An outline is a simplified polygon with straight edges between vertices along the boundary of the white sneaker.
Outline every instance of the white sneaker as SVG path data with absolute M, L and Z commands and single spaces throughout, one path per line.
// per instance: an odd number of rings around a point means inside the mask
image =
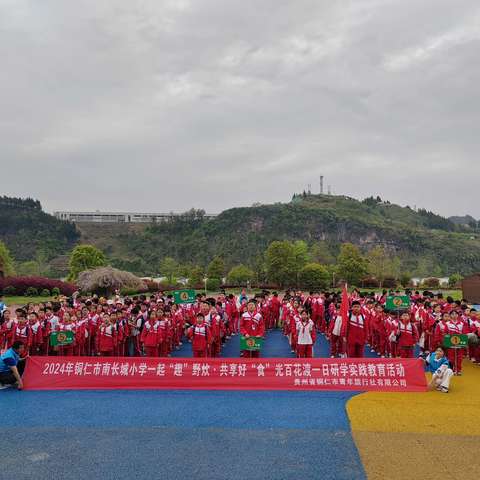
M 12 385 L 10 384 L 0 384 L 0 390 L 4 390 L 12 387 Z

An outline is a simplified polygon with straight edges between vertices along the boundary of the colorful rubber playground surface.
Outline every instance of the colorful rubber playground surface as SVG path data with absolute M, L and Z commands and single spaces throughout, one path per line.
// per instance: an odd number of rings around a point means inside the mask
M 428 393 L 291 392 L 155 391 L 91 391 L 19 392 L 10 389 L 0 392 L 2 448 L 0 478 L 31 479 L 130 479 L 134 478 L 191 479 L 399 479 L 413 478 L 430 479 L 474 479 L 480 470 L 480 368 L 466 362 L 464 377 L 455 377 L 450 394 Z M 268 335 L 263 353 L 265 357 L 291 357 L 288 345 L 279 331 Z M 224 349 L 224 356 L 238 356 L 238 337 L 234 337 Z M 328 356 L 328 345 L 322 336 L 315 346 L 315 356 Z M 185 345 L 174 356 L 190 356 L 189 346 Z

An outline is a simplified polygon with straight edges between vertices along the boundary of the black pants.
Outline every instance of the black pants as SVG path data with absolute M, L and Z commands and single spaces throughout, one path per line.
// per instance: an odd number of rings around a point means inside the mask
M 5 385 L 10 384 L 14 384 L 18 381 L 17 380 L 11 371 L 7 372 L 4 372 L 0 373 L 0 384 L 4 384 Z M 25 368 L 25 361 L 18 362 L 17 369 L 19 373 L 21 377 Z

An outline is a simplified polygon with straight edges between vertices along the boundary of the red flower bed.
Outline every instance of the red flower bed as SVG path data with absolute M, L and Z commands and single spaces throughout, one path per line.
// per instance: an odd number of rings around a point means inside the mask
M 74 284 L 68 283 L 58 280 L 42 277 L 32 276 L 30 277 L 12 277 L 0 278 L 0 291 L 3 291 L 6 287 L 11 287 L 15 288 L 15 295 L 24 295 L 27 289 L 30 287 L 36 288 L 40 292 L 44 289 L 48 289 L 50 292 L 57 287 L 62 295 L 70 296 L 78 289 Z

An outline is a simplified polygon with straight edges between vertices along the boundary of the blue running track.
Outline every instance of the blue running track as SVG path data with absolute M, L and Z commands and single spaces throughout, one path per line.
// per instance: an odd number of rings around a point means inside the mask
M 0 471 L 0 479 L 116 479 L 196 479 L 200 480 L 247 479 L 365 479 L 365 473 L 351 435 L 345 404 L 354 392 L 294 392 L 156 391 L 79 391 L 21 392 L 6 390 L 0 392 L 2 449 Z M 287 341 L 279 331 L 269 332 L 263 353 L 265 357 L 291 357 Z M 224 348 L 224 356 L 238 356 L 238 336 L 234 336 Z M 321 336 L 315 348 L 315 356 L 328 356 L 326 340 Z M 185 344 L 174 356 L 190 356 L 190 344 Z

